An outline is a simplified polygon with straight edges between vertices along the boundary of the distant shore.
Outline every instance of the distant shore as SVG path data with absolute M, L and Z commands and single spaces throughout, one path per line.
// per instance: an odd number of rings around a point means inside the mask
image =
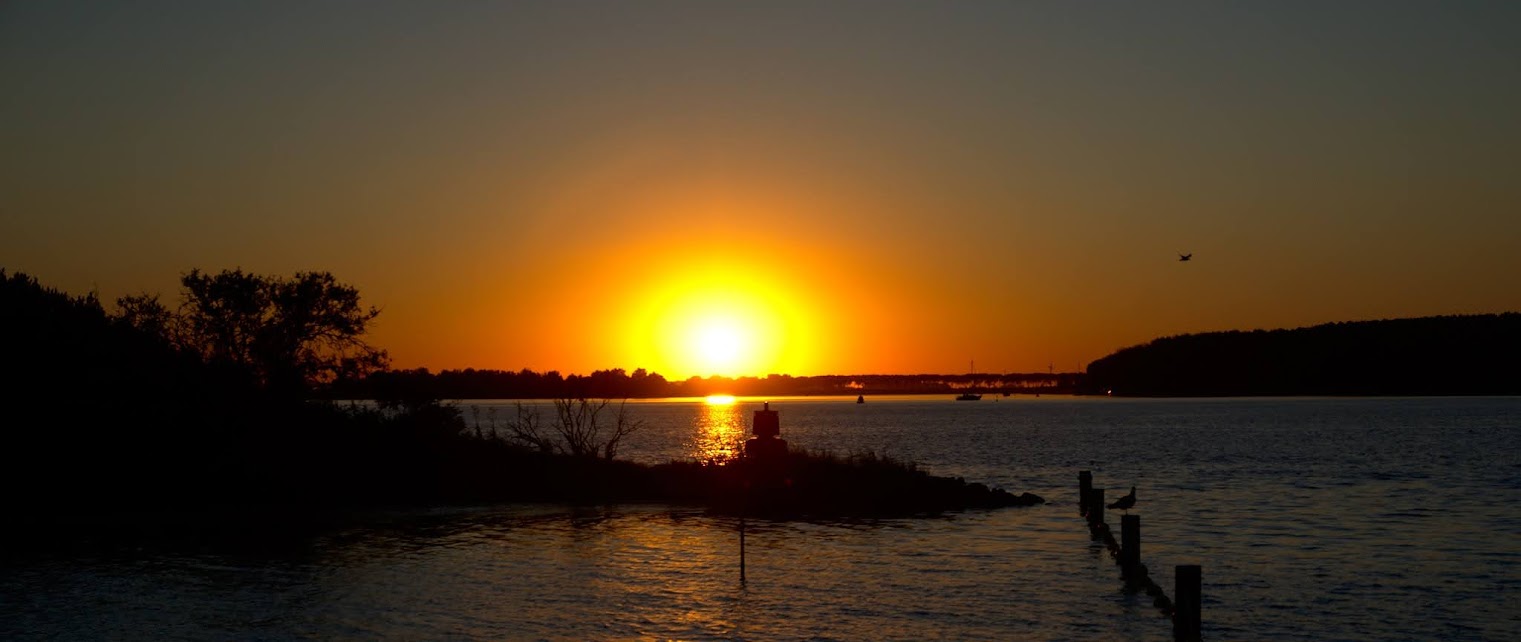
M 1120 396 L 1197 397 L 1242 396 L 1428 396 L 1521 394 L 1521 370 L 1514 365 L 1521 361 L 1521 312 L 1333 323 L 1289 330 L 1216 332 L 1168 337 L 1118 351 L 1089 365 L 1084 382 L 1085 392 Z
M 423 369 L 377 371 L 360 380 L 337 381 L 327 393 L 334 398 L 390 398 L 519 399 L 581 397 L 628 399 L 703 397 L 722 394 L 749 397 L 799 397 L 877 395 L 956 395 L 967 392 L 989 395 L 1014 394 L 1071 394 L 1085 390 L 1082 373 L 939 374 L 891 375 L 832 375 L 810 376 L 770 375 L 763 377 L 697 377 L 672 381 L 640 369 L 630 373 L 622 369 L 599 370 L 587 375 L 548 372 L 463 369 L 434 372 Z
M 646 399 L 728 395 L 771 398 L 786 397 L 979 394 L 989 396 L 1078 394 L 1146 397 L 1512 395 L 1521 393 L 1521 371 L 1510 365 L 1521 361 L 1521 312 L 1333 323 L 1294 329 L 1216 332 L 1163 337 L 1142 345 L 1121 349 L 1088 365 L 1085 372 L 929 374 L 879 374 L 743 377 L 695 377 L 674 381 L 644 370 L 602 369 L 588 375 L 478 369 L 431 371 L 424 369 L 376 371 L 365 378 L 337 382 L 326 392 L 333 398 L 374 398 L 521 399 L 579 397 Z

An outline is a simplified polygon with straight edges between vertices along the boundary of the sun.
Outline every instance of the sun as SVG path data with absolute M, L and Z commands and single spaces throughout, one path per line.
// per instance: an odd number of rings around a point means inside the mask
M 739 324 L 729 319 L 719 318 L 699 321 L 693 347 L 694 357 L 701 361 L 706 368 L 713 371 L 724 371 L 731 370 L 749 359 L 748 349 L 754 342 L 754 338 Z
M 678 281 L 650 298 L 634 339 L 641 347 L 640 363 L 650 364 L 661 372 L 676 376 L 764 376 L 786 366 L 795 353 L 798 333 L 785 301 L 773 288 L 762 287 L 756 280 L 729 274 L 724 278 Z
M 736 292 L 694 292 L 667 311 L 662 340 L 667 357 L 684 370 L 705 375 L 733 376 L 753 373 L 767 365 L 768 358 L 781 348 L 781 334 L 770 314 L 761 303 Z
M 631 284 L 620 295 L 613 313 L 604 318 L 621 361 L 673 380 L 713 377 L 759 377 L 808 374 L 821 353 L 821 328 L 841 296 L 820 297 L 812 281 L 796 272 L 810 265 L 801 259 L 754 261 L 726 250 L 722 256 L 675 250 L 658 254 L 645 264 L 627 267 Z

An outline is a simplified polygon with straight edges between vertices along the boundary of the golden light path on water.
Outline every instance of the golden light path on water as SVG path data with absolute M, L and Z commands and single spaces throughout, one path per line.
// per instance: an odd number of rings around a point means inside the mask
M 747 426 L 742 409 L 733 395 L 714 395 L 707 397 L 694 418 L 693 437 L 688 455 L 692 459 L 705 462 L 723 462 L 738 456 L 747 435 Z

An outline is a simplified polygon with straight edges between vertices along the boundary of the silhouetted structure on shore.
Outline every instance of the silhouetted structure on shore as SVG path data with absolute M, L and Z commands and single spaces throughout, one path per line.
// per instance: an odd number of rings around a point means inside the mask
M 750 512 L 773 514 L 789 512 L 796 501 L 793 491 L 793 482 L 789 474 L 789 450 L 787 441 L 780 438 L 780 423 L 779 412 L 769 408 L 769 403 L 765 403 L 762 409 L 754 411 L 752 423 L 752 438 L 745 441 L 742 458 L 737 463 L 742 475 L 741 513 Z
M 744 456 L 752 461 L 769 465 L 780 462 L 784 463 L 788 450 L 787 441 L 779 437 L 780 431 L 779 411 L 771 410 L 768 403 L 763 404 L 763 409 L 755 411 L 753 420 L 752 431 L 754 437 L 746 441 L 744 448 Z

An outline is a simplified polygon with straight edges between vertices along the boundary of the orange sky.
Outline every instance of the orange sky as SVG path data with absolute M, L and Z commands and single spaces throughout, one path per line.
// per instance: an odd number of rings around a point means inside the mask
M 706 3 L 482 3 L 444 7 L 378 2 L 363 7 L 82 3 L 0 5 L 0 243 L 0 265 L 72 291 L 173 293 L 180 272 L 238 267 L 268 274 L 328 269 L 383 309 L 373 338 L 403 367 L 562 370 L 645 367 L 669 376 L 952 372 L 1071 371 L 1118 348 L 1179 332 L 1300 326 L 1331 321 L 1521 309 L 1521 194 L 1518 6 L 1382 2 L 1308 6 L 842 3 L 729 6 Z

